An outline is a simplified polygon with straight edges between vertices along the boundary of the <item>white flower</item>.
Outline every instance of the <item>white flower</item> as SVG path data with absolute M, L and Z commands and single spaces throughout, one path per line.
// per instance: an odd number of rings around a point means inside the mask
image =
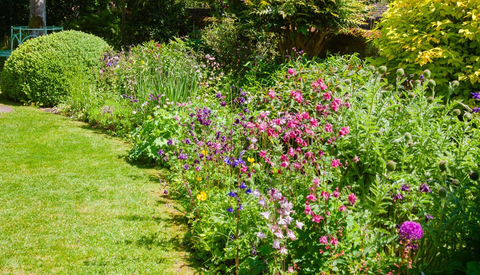
M 303 227 L 304 225 L 301 221 L 300 223 L 297 219 L 296 223 L 296 227 L 300 229 L 300 231 Z
M 296 240 L 296 236 L 293 231 L 289 230 L 288 232 L 287 230 L 287 237 L 291 239 L 292 241 Z
M 280 241 L 278 240 L 274 240 L 272 247 L 276 249 L 280 249 Z
M 258 198 L 260 195 L 260 191 L 257 189 L 255 189 L 252 194 L 254 196 Z
M 256 235 L 258 238 L 263 239 L 267 236 L 265 234 L 261 232 L 257 232 Z
M 281 231 L 276 231 L 274 234 L 277 238 L 282 239 L 284 238 L 283 232 Z
M 270 211 L 265 211 L 267 212 L 262 212 L 260 213 L 264 218 L 268 220 L 271 213 Z

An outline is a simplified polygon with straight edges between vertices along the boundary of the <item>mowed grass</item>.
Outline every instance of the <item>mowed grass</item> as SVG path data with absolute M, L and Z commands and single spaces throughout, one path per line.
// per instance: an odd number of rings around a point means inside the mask
M 143 169 L 128 164 L 123 158 L 129 147 L 119 141 L 91 130 L 82 123 L 29 107 L 13 106 L 13 113 L 0 113 L 0 274 L 193 274 L 192 269 L 185 264 L 185 253 L 182 246 L 184 227 L 181 216 L 171 207 L 171 203 L 160 190 L 161 185 L 153 170 Z M 9 103 L 0 99 L 0 103 Z

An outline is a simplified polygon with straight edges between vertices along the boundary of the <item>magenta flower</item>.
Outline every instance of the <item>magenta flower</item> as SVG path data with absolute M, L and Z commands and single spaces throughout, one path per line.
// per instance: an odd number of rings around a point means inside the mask
M 308 200 L 312 201 L 316 201 L 316 198 L 314 194 L 310 193 L 306 198 Z
M 359 157 L 357 156 L 356 155 L 353 159 L 353 160 L 356 164 L 359 160 Z
M 305 208 L 304 213 L 307 215 L 311 215 L 312 214 L 311 207 L 310 205 L 306 205 Z
M 331 98 L 331 93 L 327 92 L 328 93 L 323 93 L 323 96 L 325 100 L 330 100 Z
M 355 204 L 358 199 L 355 195 L 354 193 L 353 193 L 349 195 L 348 198 L 349 202 L 353 205 Z
M 331 167 L 336 168 L 341 166 L 342 165 L 339 159 L 333 159 L 331 163 Z
M 346 127 L 342 127 L 340 131 L 339 132 L 339 136 L 347 136 L 345 135 L 349 134 L 349 128 L 348 126 Z
M 330 243 L 333 245 L 337 245 L 338 243 L 338 239 L 331 237 Z
M 293 76 L 294 74 L 295 76 L 295 72 L 293 68 L 289 68 L 287 71 L 287 73 Z
M 338 198 L 340 195 L 340 191 L 339 193 L 338 187 L 337 187 L 332 194 L 334 196 L 332 197 Z
M 263 158 L 266 156 L 266 151 L 262 150 L 261 152 L 260 150 L 259 156 Z
M 326 124 L 325 127 L 325 131 L 331 133 L 329 132 L 333 132 L 333 128 L 331 124 Z
M 315 178 L 311 181 L 316 185 L 314 186 L 319 186 L 320 182 L 320 179 L 319 178 Z
M 312 219 L 313 222 L 320 223 L 320 221 L 324 219 L 322 216 L 315 214 L 314 215 Z
M 321 195 L 325 200 L 326 202 L 330 196 L 331 195 L 327 192 L 323 191 L 322 190 Z
M 420 224 L 412 221 L 405 221 L 400 227 L 399 234 L 400 238 L 406 240 L 412 240 L 410 241 L 418 240 L 423 237 L 423 230 Z
M 343 205 L 339 207 L 339 211 L 342 212 L 344 212 L 347 208 L 347 207 Z
M 274 90 L 273 89 L 269 90 L 268 95 L 268 96 L 273 99 L 274 97 L 275 99 L 276 94 Z
M 327 236 L 321 236 L 319 240 L 320 243 L 324 244 L 328 244 L 328 240 Z

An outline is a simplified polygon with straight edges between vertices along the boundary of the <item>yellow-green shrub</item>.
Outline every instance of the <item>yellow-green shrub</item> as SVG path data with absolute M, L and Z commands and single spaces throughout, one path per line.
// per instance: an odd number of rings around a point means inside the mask
M 34 103 L 41 106 L 53 106 L 59 103 L 72 87 L 72 75 L 93 75 L 92 67 L 99 66 L 99 60 L 104 52 L 110 48 L 104 40 L 93 35 L 77 31 L 64 31 L 28 40 L 15 50 L 6 62 L 1 77 L 1 91 L 6 97 L 16 101 L 27 103 Z M 85 81 L 92 78 L 84 77 Z
M 382 57 L 381 62 L 385 63 L 392 71 L 400 67 L 404 68 L 407 74 L 415 73 L 419 74 L 425 69 L 430 69 L 437 84 L 437 90 L 447 91 L 449 81 L 457 80 L 461 82 L 461 92 L 463 96 L 469 96 L 471 91 L 480 88 L 480 5 L 478 0 L 397 0 L 390 4 L 390 7 L 384 15 L 380 24 L 380 38 L 373 40 Z

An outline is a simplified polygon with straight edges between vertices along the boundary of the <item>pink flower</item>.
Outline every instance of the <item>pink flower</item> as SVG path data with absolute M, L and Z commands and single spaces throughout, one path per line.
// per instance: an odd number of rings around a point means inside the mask
M 316 214 L 315 213 L 312 219 L 312 221 L 318 223 L 322 220 L 324 219 L 324 218 Z
M 276 94 L 274 90 L 273 89 L 269 90 L 268 95 L 268 96 L 273 99 L 274 97 L 275 99 Z
M 242 173 L 246 173 L 248 171 L 248 167 L 244 165 L 244 166 L 241 167 L 241 171 Z
M 318 121 L 314 118 L 310 118 L 310 125 L 315 128 L 316 127 L 318 126 Z
M 324 191 L 323 192 L 322 190 L 321 195 L 325 200 L 326 202 L 330 196 L 330 194 Z
M 331 167 L 336 168 L 342 165 L 339 159 L 333 159 L 331 165 Z
M 338 239 L 331 237 L 330 243 L 333 245 L 337 245 L 338 243 Z
M 288 273 L 293 273 L 294 271 L 293 267 L 291 266 L 289 266 L 288 269 Z
M 281 254 L 287 254 L 288 253 L 286 247 L 282 246 L 279 251 Z
M 349 102 L 346 102 L 344 105 L 347 107 L 345 108 L 350 108 L 351 106 Z
M 310 205 L 306 205 L 305 208 L 304 213 L 307 215 L 311 215 L 312 211 L 311 210 L 311 206 Z
M 260 157 L 265 158 L 266 155 L 266 151 L 262 150 L 259 152 L 259 155 Z
M 288 232 L 287 230 L 287 237 L 291 239 L 292 241 L 296 240 L 296 236 L 293 231 L 289 230 Z
M 328 240 L 327 236 L 321 236 L 319 240 L 320 243 L 323 244 L 328 244 Z
M 281 161 L 288 161 L 289 160 L 288 156 L 282 154 L 281 157 Z
M 358 199 L 355 195 L 354 193 L 353 193 L 349 195 L 348 198 L 349 202 L 353 205 L 355 204 Z
M 310 117 L 308 113 L 307 112 L 303 112 L 305 113 L 301 113 L 303 114 L 301 115 L 303 119 L 308 120 Z
M 326 124 L 325 127 L 325 131 L 328 132 L 333 132 L 333 128 L 331 124 Z
M 339 197 L 340 193 L 338 189 L 338 187 L 334 190 L 333 195 L 336 199 L 337 198 Z
M 285 161 L 284 161 L 282 162 L 281 162 L 280 166 L 286 168 L 289 166 L 289 162 Z
M 356 164 L 359 160 L 359 157 L 357 156 L 356 155 L 353 159 L 353 160 Z
M 328 93 L 323 93 L 323 96 L 325 100 L 330 100 L 331 98 L 331 93 L 327 92 Z
M 289 148 L 287 154 L 293 157 L 295 154 L 295 150 L 293 148 Z
M 311 181 L 316 185 L 314 186 L 319 186 L 320 182 L 320 179 L 319 178 L 315 178 Z
M 272 245 L 272 247 L 276 249 L 280 249 L 280 241 L 276 239 L 276 241 L 275 239 Z
M 330 214 L 330 211 L 326 211 L 326 215 L 329 216 L 330 216 L 331 212 Z
M 307 195 L 306 199 L 312 201 L 316 201 L 316 198 L 314 194 L 310 193 L 311 194 Z
M 324 152 L 320 150 L 319 153 L 319 157 L 322 157 L 325 153 Z
M 295 72 L 293 68 L 289 68 L 287 71 L 287 73 L 293 76 L 294 74 L 295 76 Z
M 346 127 L 342 127 L 340 131 L 339 132 L 339 136 L 347 136 L 345 135 L 349 134 L 349 128 L 348 126 Z
M 301 169 L 302 165 L 301 163 L 297 162 L 295 163 L 294 164 L 294 168 L 297 170 Z
M 322 91 L 326 89 L 328 87 L 324 84 L 326 83 L 323 83 L 323 80 L 320 84 L 320 88 Z

